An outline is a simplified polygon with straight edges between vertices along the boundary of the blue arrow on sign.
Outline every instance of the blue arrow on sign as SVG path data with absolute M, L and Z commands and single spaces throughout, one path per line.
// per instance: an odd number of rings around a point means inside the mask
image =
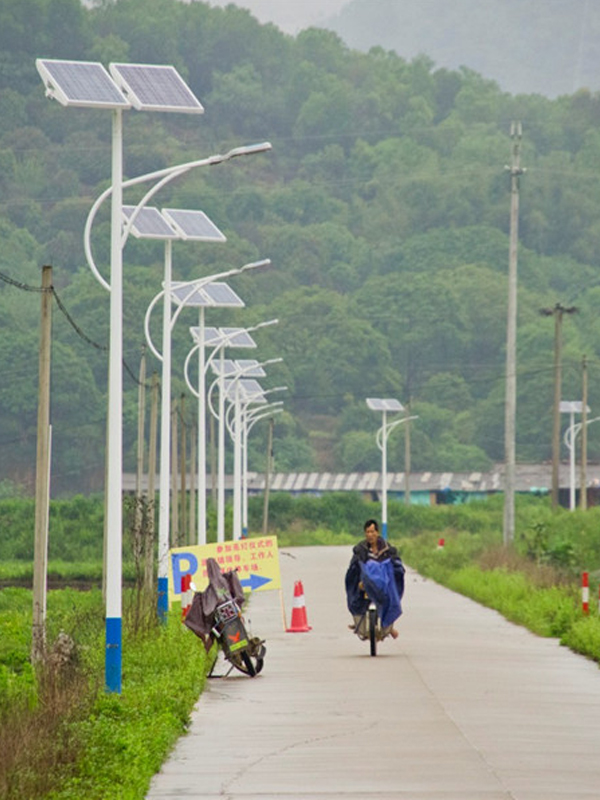
M 242 587 L 249 587 L 251 591 L 253 591 L 259 588 L 272 581 L 272 579 L 264 577 L 259 575 L 251 574 L 249 578 L 241 580 Z

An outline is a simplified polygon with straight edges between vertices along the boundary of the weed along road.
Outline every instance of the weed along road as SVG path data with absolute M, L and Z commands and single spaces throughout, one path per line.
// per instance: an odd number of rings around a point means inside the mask
M 247 616 L 255 633 L 268 640 L 264 671 L 254 679 L 233 672 L 227 679 L 211 679 L 194 712 L 191 726 L 149 788 L 148 800 L 199 798 L 310 800 L 392 800 L 597 800 L 600 794 L 600 671 L 595 664 L 560 647 L 556 640 L 541 639 L 506 621 L 497 614 L 408 571 L 403 616 L 399 622 L 399 639 L 383 641 L 374 659 L 367 645 L 349 631 L 343 583 L 350 547 L 282 549 L 280 556 L 284 599 L 289 626 L 295 581 L 302 581 L 309 633 L 285 633 L 278 592 L 255 593 Z

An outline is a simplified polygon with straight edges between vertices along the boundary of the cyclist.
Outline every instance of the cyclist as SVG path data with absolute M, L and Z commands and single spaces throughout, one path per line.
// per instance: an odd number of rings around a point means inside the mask
M 347 604 L 354 621 L 349 627 L 362 638 L 366 638 L 364 620 L 370 599 L 375 601 L 381 623 L 381 639 L 390 634 L 395 640 L 399 635 L 393 624 L 402 613 L 401 602 L 404 591 L 404 578 L 405 570 L 397 550 L 379 535 L 379 528 L 376 520 L 370 519 L 364 523 L 365 539 L 354 546 L 351 560 L 345 578 Z

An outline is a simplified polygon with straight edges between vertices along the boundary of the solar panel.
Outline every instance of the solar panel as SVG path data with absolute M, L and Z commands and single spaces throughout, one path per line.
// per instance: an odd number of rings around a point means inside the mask
M 172 300 L 180 305 L 199 307 L 213 307 L 214 305 L 206 294 L 202 288 L 198 288 L 189 283 L 175 282 L 171 284 L 171 292 Z
M 163 213 L 165 217 L 175 228 L 179 232 L 182 239 L 186 240 L 222 242 L 226 242 L 226 237 L 208 217 L 204 212 L 197 210 L 169 209 L 162 209 Z
M 98 108 L 126 109 L 132 107 L 102 64 L 97 62 L 84 62 L 48 59 L 36 59 L 36 67 L 46 87 L 46 95 L 56 100 L 65 106 L 74 106 Z
M 222 335 L 218 329 L 213 327 L 205 327 L 203 335 L 204 347 L 214 347 L 223 339 Z M 200 336 L 200 327 L 196 326 L 197 327 L 190 327 L 190 332 L 194 340 L 198 345 Z
M 583 410 L 583 405 L 582 401 L 560 401 L 559 407 L 560 413 L 576 413 L 580 414 Z M 586 406 L 586 411 L 589 412 L 590 410 L 589 406 Z
M 402 405 L 398 400 L 391 398 L 384 399 L 382 398 L 367 398 L 366 401 L 369 408 L 375 411 L 403 411 L 404 409 Z
M 244 307 L 244 302 L 224 283 L 211 283 L 195 287 L 193 283 L 185 282 L 172 282 L 171 287 L 172 300 L 180 305 L 199 307 Z
M 221 361 L 211 361 L 211 370 L 216 376 L 222 375 L 225 377 L 233 377 L 236 373 L 235 362 L 230 359 L 224 359 Z
M 141 110 L 170 112 L 203 113 L 204 109 L 201 104 L 173 66 L 155 65 L 127 64 L 110 64 L 110 72 L 118 86 L 136 109 Z
M 247 359 L 237 360 L 225 359 L 221 362 L 211 362 L 211 369 L 215 375 L 222 375 L 225 377 L 230 377 L 243 374 L 247 378 L 266 377 L 264 369 L 260 366 L 258 361 L 254 359 Z
M 205 327 L 204 332 L 204 343 L 206 347 L 215 347 L 225 342 L 227 347 L 246 348 L 256 348 L 256 343 L 245 329 L 241 328 L 223 328 Z M 198 343 L 200 332 L 200 327 L 190 327 L 190 332 L 194 340 Z
M 222 328 L 221 331 L 227 338 L 229 347 L 250 348 L 256 348 L 256 343 L 250 334 L 244 328 Z
M 241 399 L 247 402 L 259 402 L 263 400 L 264 396 L 263 390 L 258 381 L 252 379 L 244 380 L 240 380 L 226 379 L 224 383 L 225 394 L 229 400 L 235 399 L 235 386 L 238 385 L 240 390 Z
M 259 365 L 259 362 L 254 359 L 241 359 L 235 361 L 236 371 L 242 373 L 246 377 L 250 378 L 265 377 L 267 372 Z
M 136 238 L 173 239 L 178 239 L 179 235 L 168 223 L 161 213 L 157 208 L 144 206 L 136 215 L 134 223 L 131 228 L 131 232 Z M 137 206 L 123 206 L 122 210 L 126 223 L 130 220 Z
M 245 303 L 239 297 L 227 284 L 220 282 L 214 282 L 204 286 L 203 289 L 213 302 L 213 305 L 227 307 L 244 307 Z

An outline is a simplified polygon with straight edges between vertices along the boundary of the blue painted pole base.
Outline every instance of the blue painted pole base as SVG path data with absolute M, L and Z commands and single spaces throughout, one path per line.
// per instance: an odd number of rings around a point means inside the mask
M 106 618 L 106 636 L 105 669 L 105 690 L 109 693 L 121 694 L 122 668 L 122 621 L 120 617 L 117 618 Z
M 168 578 L 164 577 L 164 578 L 158 577 L 158 584 L 157 607 L 158 618 L 160 622 L 164 624 L 167 622 L 168 610 Z
M 384 540 L 388 540 L 388 528 L 387 521 L 382 523 L 382 536 Z

